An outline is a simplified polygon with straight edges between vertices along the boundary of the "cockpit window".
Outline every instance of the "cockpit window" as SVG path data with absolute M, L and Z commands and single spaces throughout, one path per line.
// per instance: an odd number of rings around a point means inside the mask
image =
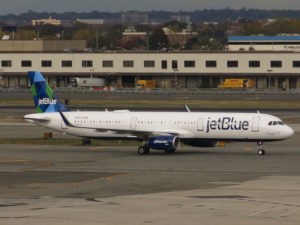
M 270 126 L 280 125 L 284 125 L 285 124 L 281 121 L 271 121 L 267 124 Z

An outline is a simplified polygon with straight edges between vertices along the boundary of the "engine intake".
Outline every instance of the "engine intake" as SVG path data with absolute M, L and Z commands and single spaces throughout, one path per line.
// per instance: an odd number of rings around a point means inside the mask
M 170 151 L 175 151 L 178 147 L 180 142 L 178 137 L 174 136 L 155 136 L 157 137 L 152 137 L 149 139 L 148 146 L 153 149 L 159 150 Z

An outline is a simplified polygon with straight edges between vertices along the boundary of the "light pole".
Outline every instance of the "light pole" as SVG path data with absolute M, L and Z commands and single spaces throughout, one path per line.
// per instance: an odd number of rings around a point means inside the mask
M 92 79 L 93 77 L 93 72 L 96 70 L 93 68 L 90 69 L 91 77 Z
M 173 69 L 174 75 L 174 88 L 178 89 L 178 79 L 177 72 L 180 71 L 176 68 Z
M 269 69 L 267 70 L 268 74 L 268 89 L 270 89 L 271 81 L 271 74 L 273 70 L 271 69 Z
M 149 51 L 149 39 L 151 35 L 151 33 L 147 33 L 146 36 L 146 50 Z
M 99 46 L 99 34 L 97 30 L 96 32 L 96 52 L 98 52 Z

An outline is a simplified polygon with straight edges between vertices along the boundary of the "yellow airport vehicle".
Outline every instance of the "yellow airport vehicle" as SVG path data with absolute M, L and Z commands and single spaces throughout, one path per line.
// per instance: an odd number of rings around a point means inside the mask
M 225 88 L 223 89 L 229 88 L 227 89 L 233 88 L 231 89 L 238 88 L 254 88 L 254 80 L 250 79 L 240 78 L 234 78 L 236 79 L 230 78 L 226 78 L 224 82 L 219 85 L 218 88 Z
M 155 81 L 153 80 L 138 80 L 138 88 L 141 89 L 154 89 L 155 87 Z

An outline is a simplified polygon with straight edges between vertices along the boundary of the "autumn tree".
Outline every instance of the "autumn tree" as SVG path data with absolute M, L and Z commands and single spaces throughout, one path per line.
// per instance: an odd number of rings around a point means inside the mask
M 154 29 L 152 34 L 150 35 L 149 42 L 149 49 L 152 50 L 159 50 L 163 48 L 168 48 L 169 46 L 169 42 L 168 38 L 164 32 L 161 27 Z

